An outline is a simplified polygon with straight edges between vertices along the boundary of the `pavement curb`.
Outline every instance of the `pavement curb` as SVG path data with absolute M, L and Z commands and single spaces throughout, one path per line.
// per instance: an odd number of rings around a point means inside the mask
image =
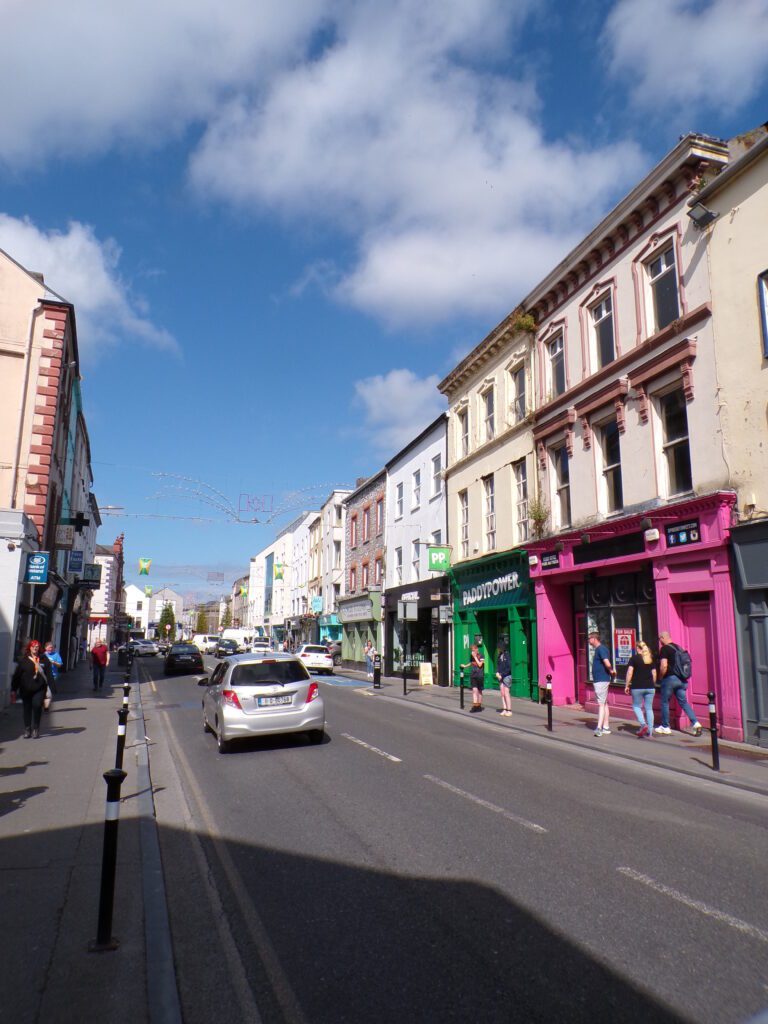
M 133 720 L 137 767 L 138 797 L 140 825 L 141 870 L 144 911 L 147 993 L 149 1020 L 155 1024 L 183 1024 L 176 977 L 166 891 L 160 848 L 149 753 L 138 666 L 136 662 L 134 671 L 129 672 L 136 695 L 134 706 L 136 714 Z

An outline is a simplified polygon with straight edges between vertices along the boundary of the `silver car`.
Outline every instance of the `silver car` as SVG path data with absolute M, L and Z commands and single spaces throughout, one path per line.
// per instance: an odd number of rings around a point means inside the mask
M 219 753 L 227 753 L 233 740 L 275 734 L 306 732 L 313 743 L 321 743 L 324 737 L 325 721 L 324 706 L 318 683 L 312 679 L 302 661 L 293 654 L 266 652 L 232 656 L 217 665 L 210 676 L 199 677 L 198 684 L 206 687 L 202 702 L 204 731 L 216 733 Z

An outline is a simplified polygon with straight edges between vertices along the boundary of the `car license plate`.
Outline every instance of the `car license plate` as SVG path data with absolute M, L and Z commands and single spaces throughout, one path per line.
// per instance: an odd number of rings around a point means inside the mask
M 265 697 L 260 697 L 256 700 L 259 707 L 290 704 L 293 698 L 289 695 L 283 695 L 285 696 Z
M 192 660 L 192 656 L 190 655 L 180 655 L 179 658 L 180 661 L 190 661 Z

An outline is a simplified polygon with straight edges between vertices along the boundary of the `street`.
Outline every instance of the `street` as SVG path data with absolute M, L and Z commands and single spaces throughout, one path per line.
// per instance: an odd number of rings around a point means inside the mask
M 327 712 L 327 741 L 317 748 L 302 737 L 252 741 L 221 757 L 212 736 L 203 734 L 199 690 L 192 677 L 163 679 L 159 661 L 144 659 L 139 665 L 146 724 L 179 991 L 185 1021 L 259 1020 L 264 1022 L 483 1021 L 744 1021 L 768 1004 L 768 898 L 761 880 L 768 853 L 765 798 L 565 746 L 544 746 L 539 739 L 499 728 L 494 715 L 458 717 L 365 692 L 365 686 L 320 682 Z

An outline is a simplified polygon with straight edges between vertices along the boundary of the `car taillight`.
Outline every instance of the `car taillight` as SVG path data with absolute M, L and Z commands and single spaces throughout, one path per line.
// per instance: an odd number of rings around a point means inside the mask
M 319 687 L 317 682 L 312 681 L 309 687 L 307 699 L 306 703 L 310 702 L 319 696 Z
M 241 711 L 242 709 L 238 696 L 234 690 L 222 690 L 222 698 L 225 703 Z

